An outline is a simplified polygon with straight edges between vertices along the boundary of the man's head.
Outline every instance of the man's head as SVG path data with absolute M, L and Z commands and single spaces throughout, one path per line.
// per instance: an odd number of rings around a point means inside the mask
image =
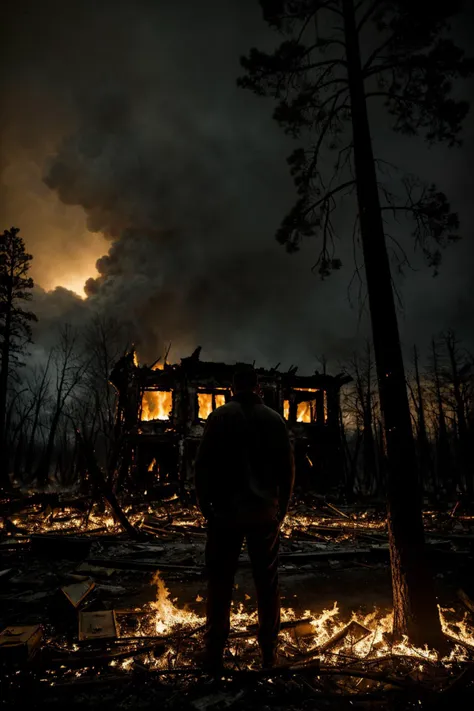
M 238 366 L 235 371 L 233 377 L 233 390 L 234 394 L 241 392 L 255 392 L 258 387 L 258 378 L 256 370 L 250 366 Z

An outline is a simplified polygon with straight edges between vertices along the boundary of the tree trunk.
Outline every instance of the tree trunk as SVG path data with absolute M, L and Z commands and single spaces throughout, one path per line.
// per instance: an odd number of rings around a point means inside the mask
M 415 345 L 414 352 L 415 378 L 417 389 L 416 405 L 418 424 L 419 465 L 420 473 L 420 483 L 423 488 L 425 481 L 431 479 L 432 464 L 430 454 L 430 449 L 427 431 L 424 405 L 424 401 L 419 370 L 418 352 Z
M 10 359 L 11 324 L 12 310 L 12 294 L 13 272 L 8 282 L 6 304 L 5 326 L 1 351 L 0 374 L 0 491 L 2 488 L 7 490 L 11 488 L 9 477 L 9 456 L 7 444 L 6 421 L 7 394 Z
M 394 617 L 394 636 L 407 635 L 412 642 L 418 645 L 443 646 L 443 638 L 431 572 L 428 568 L 414 446 L 402 355 L 388 257 L 385 240 L 367 110 L 353 0 L 343 0 L 343 7 L 348 74 L 351 105 L 355 165 L 360 225 L 365 265 L 380 402 L 385 430 L 389 466 L 388 479 L 388 523 L 392 578 Z
M 451 459 L 449 441 L 447 429 L 442 396 L 438 363 L 438 358 L 435 341 L 432 339 L 432 346 L 433 368 L 438 420 L 437 425 L 436 458 L 436 471 L 438 483 L 445 488 L 448 497 L 454 496 L 455 492 L 455 483 L 451 471 Z
M 376 487 L 377 473 L 375 442 L 373 431 L 373 418 L 372 387 L 372 368 L 370 348 L 371 347 L 367 346 L 366 377 L 366 384 L 365 393 L 361 392 L 362 401 L 364 429 L 363 430 L 363 448 L 364 476 L 366 483 L 366 493 L 372 495 Z
M 45 450 L 40 459 L 36 474 L 37 484 L 42 487 L 44 487 L 48 484 L 50 470 L 53 456 L 56 434 L 62 410 L 58 405 L 51 423 Z
M 456 415 L 458 430 L 458 445 L 461 479 L 462 485 L 470 500 L 472 500 L 473 490 L 472 469 L 467 422 L 465 414 L 465 404 L 461 389 L 461 380 L 456 355 L 456 341 L 453 333 L 448 333 L 445 340 L 450 362 Z

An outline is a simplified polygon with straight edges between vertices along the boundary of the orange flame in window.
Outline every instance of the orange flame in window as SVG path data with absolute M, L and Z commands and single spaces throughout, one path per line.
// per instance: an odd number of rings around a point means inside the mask
M 142 400 L 142 408 L 141 421 L 162 420 L 169 420 L 170 418 L 172 407 L 172 391 L 149 390 L 144 392 Z
M 205 419 L 209 416 L 212 411 L 212 393 L 207 393 L 200 392 L 198 395 L 198 419 Z

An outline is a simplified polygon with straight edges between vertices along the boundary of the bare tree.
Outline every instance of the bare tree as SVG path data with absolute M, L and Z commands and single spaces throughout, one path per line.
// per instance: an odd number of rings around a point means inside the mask
M 51 416 L 45 449 L 41 457 L 36 473 L 38 484 L 43 486 L 47 483 L 51 467 L 57 430 L 67 402 L 72 396 L 77 394 L 78 389 L 82 382 L 88 362 L 79 348 L 78 336 L 68 324 L 60 329 L 59 344 L 53 349 L 52 360 L 52 367 L 55 372 L 52 379 L 54 381 L 52 399 L 53 399 Z
M 444 341 L 448 356 L 450 371 L 444 373 L 445 382 L 449 382 L 452 395 L 457 433 L 456 444 L 459 476 L 461 486 L 471 499 L 473 494 L 473 482 L 472 446 L 468 428 L 468 414 L 471 391 L 472 366 L 465 354 L 463 354 L 453 331 L 448 331 L 444 336 Z
M 51 351 L 44 366 L 39 368 L 35 368 L 32 377 L 28 383 L 28 387 L 33 408 L 28 440 L 26 444 L 26 453 L 24 465 L 24 471 L 27 479 L 31 479 L 33 473 L 33 469 L 38 430 L 40 426 L 41 417 L 46 407 L 46 400 L 48 396 L 50 380 L 50 369 L 52 353 Z

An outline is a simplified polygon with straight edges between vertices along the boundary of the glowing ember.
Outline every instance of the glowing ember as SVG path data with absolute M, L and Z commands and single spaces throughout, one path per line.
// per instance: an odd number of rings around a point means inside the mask
M 370 614 L 354 612 L 350 618 L 341 614 L 337 602 L 323 610 L 305 610 L 288 607 L 282 609 L 282 621 L 309 619 L 309 634 L 299 637 L 295 647 L 295 631 L 290 629 L 282 630 L 281 637 L 283 650 L 292 656 L 295 664 L 303 664 L 315 657 L 320 658 L 325 665 L 338 665 L 360 661 L 373 663 L 388 657 L 394 658 L 400 656 L 410 660 L 418 667 L 433 663 L 447 665 L 472 658 L 474 646 L 474 633 L 467 614 L 462 617 L 456 610 L 440 608 L 442 627 L 453 643 L 452 649 L 442 660 L 434 650 L 417 648 L 404 639 L 393 646 L 387 633 L 391 632 L 393 619 L 392 612 L 374 609 Z M 155 574 L 153 581 L 157 588 L 156 598 L 140 616 L 136 636 L 169 636 L 182 628 L 190 631 L 203 625 L 205 621 L 203 617 L 191 610 L 179 607 L 177 598 L 171 600 L 169 591 L 159 575 Z M 95 508 L 87 514 L 71 507 L 62 507 L 60 511 L 49 508 L 45 512 L 38 507 L 26 514 L 17 514 L 10 520 L 17 526 L 26 526 L 30 532 L 76 528 L 83 531 L 88 528 L 103 527 L 110 531 L 120 530 L 113 517 Z M 287 518 L 282 528 L 284 536 L 296 529 L 311 531 L 313 526 L 337 527 L 343 529 L 370 528 L 383 531 L 386 526 L 385 520 L 376 518 L 368 512 L 360 513 L 355 517 L 341 520 L 296 511 Z M 258 622 L 252 598 L 246 594 L 244 603 L 232 604 L 231 624 L 233 632 L 246 632 L 249 626 Z M 348 634 L 326 650 L 320 649 L 352 620 L 367 629 L 368 633 L 362 638 Z M 231 647 L 237 655 L 249 650 L 252 664 L 258 658 L 256 637 L 250 634 L 241 637 L 236 645 L 231 639 Z M 201 520 L 195 507 L 183 512 L 177 502 L 176 515 L 172 526 L 200 526 Z M 171 638 L 166 642 L 170 646 L 160 658 L 147 657 L 147 664 L 153 669 L 169 664 L 169 660 L 176 657 L 176 641 Z M 126 506 L 126 515 L 134 526 L 143 514 L 134 511 L 135 505 Z M 128 659 L 113 664 L 125 670 L 134 668 Z M 157 466 L 154 460 L 150 466 Z M 197 602 L 203 601 L 198 595 Z
M 293 608 L 282 608 L 282 621 L 294 621 L 298 619 L 310 619 L 309 624 L 313 632 L 299 640 L 299 647 L 304 659 L 309 660 L 313 656 L 324 660 L 324 664 L 337 665 L 349 655 L 354 659 L 369 660 L 382 659 L 388 655 L 408 657 L 422 661 L 450 663 L 468 658 L 468 653 L 460 644 L 456 644 L 451 652 L 442 659 L 433 649 L 413 647 L 406 639 L 392 646 L 387 635 L 392 630 L 393 614 L 376 610 L 366 615 L 353 613 L 349 622 L 355 622 L 367 629 L 368 633 L 365 637 L 357 639 L 350 635 L 342 638 L 336 646 L 331 646 L 327 652 L 320 650 L 331 638 L 347 626 L 348 620 L 341 619 L 338 605 L 336 601 L 331 608 L 318 613 L 313 613 L 309 610 L 297 613 Z M 152 630 L 149 634 L 168 635 L 183 626 L 194 627 L 204 625 L 205 619 L 193 612 L 177 608 L 160 576 L 156 574 L 153 581 L 157 586 L 157 600 L 151 604 L 152 615 L 149 621 Z M 474 633 L 468 627 L 465 619 L 455 624 L 447 622 L 445 613 L 454 611 L 439 609 L 443 628 L 455 643 L 457 639 L 465 644 L 474 645 Z M 256 610 L 248 610 L 244 604 L 232 605 L 231 624 L 233 632 L 243 632 L 258 621 Z M 294 648 L 294 640 L 291 629 L 281 631 L 282 642 Z M 244 646 L 250 648 L 256 645 L 256 639 L 251 634 L 241 642 Z M 158 666 L 164 662 L 156 662 Z
M 169 420 L 172 408 L 172 391 L 150 390 L 144 392 L 142 402 L 141 421 L 161 420 Z

